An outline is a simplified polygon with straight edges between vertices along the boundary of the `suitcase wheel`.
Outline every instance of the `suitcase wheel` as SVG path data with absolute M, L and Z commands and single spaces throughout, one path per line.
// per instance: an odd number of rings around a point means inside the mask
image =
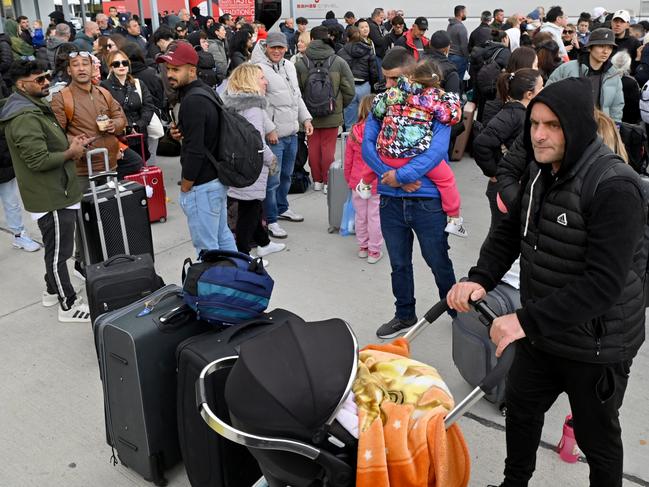
M 161 223 L 165 223 L 167 221 L 165 217 L 161 217 L 163 218 L 160 218 L 159 222 Z
M 330 235 L 331 234 L 335 233 L 336 229 L 335 227 L 331 226 L 330 226 L 327 231 Z

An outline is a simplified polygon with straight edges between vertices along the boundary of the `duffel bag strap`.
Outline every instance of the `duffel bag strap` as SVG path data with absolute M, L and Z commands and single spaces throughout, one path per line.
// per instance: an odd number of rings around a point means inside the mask
M 183 263 L 182 270 L 181 279 L 182 277 L 181 282 L 184 284 L 187 274 L 187 268 L 194 264 L 193 263 L 191 259 L 192 258 L 186 258 Z

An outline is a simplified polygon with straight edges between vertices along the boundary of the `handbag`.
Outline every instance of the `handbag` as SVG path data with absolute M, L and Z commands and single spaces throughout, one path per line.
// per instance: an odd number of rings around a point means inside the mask
M 155 111 L 147 127 L 147 136 L 152 138 L 159 139 L 164 135 L 165 132 L 161 120 Z M 135 87 L 136 91 L 143 101 L 143 96 L 141 87 L 139 79 L 135 79 Z

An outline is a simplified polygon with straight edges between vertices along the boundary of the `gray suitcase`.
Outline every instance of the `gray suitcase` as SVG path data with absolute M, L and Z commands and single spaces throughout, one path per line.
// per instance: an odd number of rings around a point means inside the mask
M 177 430 L 176 407 L 176 361 L 175 352 L 179 343 L 192 336 L 203 333 L 211 329 L 208 324 L 197 320 L 195 314 L 185 306 L 181 296 L 182 288 L 175 285 L 168 285 L 156 291 L 149 296 L 122 309 L 101 315 L 95 322 L 93 327 L 103 388 L 107 439 L 108 444 L 116 450 L 121 463 L 157 485 L 165 485 L 164 471 L 180 461 L 181 457 Z M 147 302 L 152 306 L 150 313 L 139 317 Z
M 348 132 L 341 133 L 342 150 L 341 159 L 333 162 L 330 167 L 328 173 L 328 190 L 327 197 L 329 233 L 337 232 L 340 228 L 343 214 L 344 205 L 350 193 L 350 190 L 344 176 L 344 153 Z
M 466 313 L 459 313 L 453 321 L 452 332 L 452 353 L 454 362 L 463 378 L 472 386 L 477 386 L 488 373 L 496 366 L 497 360 L 495 356 L 496 346 L 490 341 L 489 330 L 482 315 L 473 310 Z M 485 300 L 491 309 L 499 316 L 511 313 L 520 307 L 520 295 L 517 289 L 505 283 L 501 283 L 488 293 Z M 497 405 L 504 415 L 505 409 L 505 378 L 485 396 L 487 400 Z

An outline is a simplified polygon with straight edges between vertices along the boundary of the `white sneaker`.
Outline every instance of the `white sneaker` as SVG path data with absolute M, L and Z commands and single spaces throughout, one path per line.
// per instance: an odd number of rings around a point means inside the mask
M 90 316 L 89 309 L 88 305 L 81 300 L 81 298 L 77 298 L 74 304 L 67 311 L 59 307 L 58 314 L 58 319 L 60 322 L 71 323 L 90 323 Z
M 55 305 L 59 304 L 58 295 L 57 293 L 51 294 L 45 289 L 42 293 L 42 305 L 45 307 L 51 307 Z M 82 287 L 78 288 L 73 286 L 76 294 L 80 294 Z
M 377 253 L 370 253 L 367 259 L 368 264 L 375 264 L 379 261 L 380 261 L 383 256 L 383 252 L 379 252 Z
M 305 218 L 301 215 L 294 212 L 290 209 L 289 209 L 284 212 L 277 217 L 280 219 L 285 220 L 293 222 L 303 222 Z
M 463 226 L 463 217 L 449 217 L 447 225 L 445 228 L 445 232 L 463 238 L 467 238 L 468 234 L 467 230 Z
M 269 261 L 264 259 L 262 259 L 262 264 L 264 268 L 267 268 L 269 265 Z
M 270 254 L 283 251 L 286 247 L 285 244 L 273 242 L 271 241 L 268 245 L 264 246 L 259 246 L 257 249 L 257 257 L 264 257 Z
M 328 192 L 328 186 L 329 185 L 325 184 L 323 186 L 323 193 L 326 195 Z
M 321 191 L 323 188 L 323 183 L 319 182 L 314 182 L 314 183 L 313 187 L 314 191 Z
M 357 185 L 355 189 L 356 193 L 364 200 L 367 200 L 371 198 L 372 194 L 372 189 L 371 185 L 365 184 L 362 179 Z
M 288 234 L 287 233 L 277 222 L 268 224 L 268 230 L 271 237 L 283 239 L 283 238 L 287 238 Z
M 58 298 L 58 294 L 54 293 L 55 294 L 49 294 L 45 289 L 42 293 L 42 305 L 45 307 L 51 307 L 56 305 L 59 304 Z
M 364 259 L 368 257 L 368 249 L 364 248 L 360 248 L 357 255 L 359 256 L 357 257 Z
M 14 248 L 22 249 L 28 252 L 34 252 L 39 250 L 41 246 L 37 242 L 33 241 L 24 231 L 19 235 L 14 237 L 12 244 Z

